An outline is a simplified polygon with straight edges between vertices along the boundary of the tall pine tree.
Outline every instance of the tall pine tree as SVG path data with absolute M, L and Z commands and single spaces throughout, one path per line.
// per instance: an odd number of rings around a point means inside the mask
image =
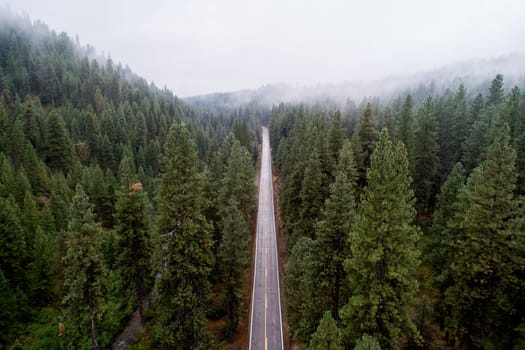
M 64 123 L 62 116 L 56 112 L 50 112 L 47 122 L 45 151 L 47 165 L 54 170 L 61 170 L 66 174 L 73 167 L 74 157 L 73 146 L 66 129 Z
M 115 232 L 117 241 L 116 245 L 117 265 L 125 288 L 132 288 L 135 302 L 138 306 L 141 323 L 143 323 L 144 305 L 143 300 L 147 293 L 150 282 L 152 245 L 150 233 L 149 204 L 147 196 L 135 174 L 132 158 L 126 157 L 122 160 L 120 167 L 121 187 L 117 195 L 116 212 L 115 217 L 116 223 Z
M 78 185 L 70 207 L 70 218 L 66 240 L 66 254 L 63 259 L 64 265 L 64 280 L 65 293 L 63 301 L 67 311 L 67 319 L 77 334 L 68 337 L 73 346 L 78 343 L 86 328 L 90 330 L 90 337 L 93 350 L 98 349 L 97 330 L 97 323 L 101 310 L 100 302 L 102 295 L 101 279 L 102 275 L 102 263 L 100 255 L 101 231 L 99 227 L 95 222 L 92 207 L 87 196 L 80 185 Z M 88 313 L 89 325 L 86 325 L 85 309 Z
M 417 124 L 413 146 L 413 150 L 411 154 L 415 194 L 421 209 L 430 209 L 433 205 L 433 198 L 435 193 L 437 165 L 438 160 L 437 157 L 438 146 L 436 140 L 436 125 L 433 98 L 429 96 L 426 102 L 419 111 Z
M 223 289 L 223 301 L 226 309 L 227 323 L 225 330 L 225 334 L 228 339 L 232 340 L 238 325 L 243 297 L 243 276 L 250 262 L 249 253 L 249 240 L 250 236 L 247 223 L 243 215 L 235 198 L 230 198 L 224 209 L 220 211 L 222 238 L 218 253 L 219 267 Z
M 356 342 L 364 333 L 374 334 L 380 341 L 383 348 L 390 349 L 398 349 L 408 342 L 420 342 L 419 332 L 410 317 L 408 307 L 418 286 L 414 273 L 419 262 L 418 258 L 419 254 L 416 244 L 420 236 L 420 230 L 415 224 L 414 194 L 410 186 L 411 180 L 409 173 L 406 151 L 403 144 L 393 147 L 386 130 L 383 130 L 371 161 L 371 166 L 367 177 L 368 183 L 356 212 L 355 222 L 350 233 L 351 253 L 345 261 L 345 269 L 349 275 L 350 300 L 343 309 L 341 315 L 347 326 L 348 336 Z
M 316 250 L 320 267 L 319 276 L 321 293 L 330 296 L 330 309 L 334 318 L 339 321 L 339 311 L 341 296 L 341 289 L 344 285 L 346 275 L 343 267 L 343 263 L 349 252 L 349 246 L 348 233 L 354 218 L 354 211 L 355 203 L 354 196 L 356 183 L 355 179 L 357 172 L 352 152 L 347 142 L 341 152 L 338 166 L 334 183 L 330 186 L 330 195 L 325 203 L 322 215 L 323 220 L 318 223 L 316 245 Z
M 210 293 L 209 275 L 213 264 L 211 229 L 203 214 L 203 182 L 197 168 L 198 160 L 195 146 L 185 125 L 177 123 L 170 128 L 166 141 L 161 173 L 158 184 L 157 198 L 158 208 L 158 229 L 165 238 L 162 244 L 164 251 L 164 267 L 159 283 L 159 312 L 162 341 L 166 346 L 178 349 L 206 349 L 208 345 L 208 334 L 205 323 L 206 308 Z
M 449 310 L 446 314 L 447 328 L 455 335 L 459 336 L 467 347 L 472 348 L 501 347 L 510 348 L 515 337 L 514 330 L 521 321 L 522 316 L 518 310 L 522 310 L 524 306 L 524 287 L 522 279 L 523 274 L 525 242 L 522 226 L 523 215 L 514 193 L 516 184 L 515 153 L 509 144 L 508 129 L 504 131 L 489 148 L 486 160 L 472 172 L 458 198 L 457 213 L 449 225 L 451 239 L 449 244 L 455 253 L 448 256 L 448 264 L 446 272 L 452 281 L 452 285 L 445 291 L 445 301 Z

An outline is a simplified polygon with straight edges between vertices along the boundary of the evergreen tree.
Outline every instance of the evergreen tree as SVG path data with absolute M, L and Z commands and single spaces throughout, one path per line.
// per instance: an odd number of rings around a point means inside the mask
M 487 105 L 490 106 L 497 106 L 503 102 L 504 100 L 503 79 L 503 75 L 497 73 L 496 78 L 492 80 L 491 86 L 489 90 L 489 94 L 487 97 Z
M 317 271 L 314 242 L 308 237 L 300 237 L 291 250 L 285 269 L 286 300 L 287 302 L 287 320 L 292 332 L 292 336 L 295 340 L 306 342 L 314 331 L 322 315 L 317 297 L 316 271 Z
M 520 90 L 516 85 L 511 91 L 506 101 L 503 113 L 505 122 L 506 122 L 510 128 L 512 145 L 515 147 L 520 137 L 524 134 L 525 130 L 525 107 L 522 102 L 522 98 Z
M 342 333 L 338 327 L 336 321 L 332 318 L 331 314 L 328 310 L 322 318 L 316 331 L 312 336 L 308 350 L 343 350 Z
M 22 119 L 24 133 L 28 141 L 35 147 L 39 146 L 40 138 L 38 127 L 36 122 L 35 113 L 35 108 L 31 101 L 27 101 L 25 105 L 25 109 L 21 119 Z
M 73 345 L 78 344 L 79 336 L 83 335 L 86 328 L 90 328 L 90 334 L 92 349 L 98 349 L 97 328 L 97 321 L 101 312 L 101 305 L 102 291 L 101 280 L 103 271 L 100 253 L 101 230 L 95 222 L 92 207 L 87 196 L 80 185 L 78 185 L 70 207 L 70 218 L 66 240 L 66 254 L 63 259 L 64 265 L 64 280 L 65 293 L 63 301 L 67 311 L 67 318 L 78 333 L 69 338 Z M 88 310 L 89 326 L 86 325 L 84 310 Z
M 348 336 L 355 341 L 365 333 L 377 334 L 382 345 L 386 348 L 400 349 L 406 341 L 420 342 L 419 333 L 409 315 L 408 306 L 418 285 L 413 274 L 418 264 L 419 251 L 416 246 L 421 231 L 413 222 L 415 217 L 414 202 L 414 194 L 410 187 L 410 179 L 406 151 L 402 143 L 394 149 L 388 137 L 387 130 L 383 130 L 371 161 L 371 166 L 367 176 L 368 184 L 363 193 L 360 204 L 357 209 L 355 222 L 350 233 L 351 253 L 345 261 L 345 269 L 349 275 L 349 287 L 352 294 L 348 303 L 342 310 L 341 315 L 347 326 Z
M 440 164 L 439 168 L 440 172 L 444 175 L 448 174 L 455 163 L 461 160 L 463 155 L 463 144 L 472 127 L 473 121 L 471 114 L 468 108 L 466 89 L 462 83 L 458 88 L 454 96 L 446 99 L 442 99 L 442 114 L 436 107 L 435 111 L 437 115 L 441 114 L 441 119 L 439 125 L 439 160 Z
M 357 172 L 350 147 L 346 143 L 341 153 L 335 180 L 330 189 L 330 195 L 325 203 L 322 216 L 323 220 L 318 223 L 316 246 L 320 267 L 319 276 L 320 292 L 325 295 L 330 295 L 330 309 L 335 319 L 339 321 L 339 311 L 341 296 L 341 289 L 346 277 L 343 267 L 343 263 L 349 252 L 348 234 L 353 220 L 355 203 L 353 193 L 355 193 L 355 176 Z
M 362 188 L 366 183 L 366 172 L 370 165 L 370 160 L 376 144 L 377 140 L 376 123 L 373 116 L 371 104 L 368 103 L 365 110 L 358 123 L 356 132 L 353 138 L 353 142 L 355 142 L 355 152 L 356 162 L 359 172 L 359 183 Z
M 0 197 L 7 197 L 14 194 L 15 188 L 15 181 L 16 173 L 13 166 L 12 162 L 7 158 L 5 154 L 0 152 Z
M 227 324 L 225 327 L 225 334 L 228 340 L 232 340 L 237 328 L 240 314 L 242 310 L 241 306 L 243 298 L 243 276 L 250 263 L 249 250 L 249 240 L 250 236 L 247 223 L 239 208 L 239 205 L 235 198 L 230 198 L 226 206 L 221 212 L 221 225 L 222 239 L 218 250 L 219 267 L 223 289 L 223 300 L 226 310 Z
M 254 170 L 249 152 L 242 146 L 237 139 L 233 139 L 230 146 L 229 155 L 226 161 L 226 165 L 222 176 L 219 194 L 219 203 L 227 204 L 230 198 L 235 198 L 238 202 L 243 215 L 246 221 L 250 219 L 251 214 L 253 214 L 255 201 Z
M 462 162 L 467 172 L 469 173 L 485 159 L 487 150 L 494 140 L 497 135 L 502 129 L 504 121 L 499 108 L 493 106 L 489 106 L 482 112 L 478 119 L 474 124 L 470 132 L 465 141 L 464 146 L 463 158 Z
M 514 330 L 522 320 L 518 311 L 523 307 L 524 291 L 523 284 L 520 280 L 523 272 L 525 241 L 521 225 L 522 215 L 518 202 L 514 196 L 516 182 L 515 153 L 509 144 L 508 130 L 497 138 L 487 151 L 487 159 L 471 173 L 464 189 L 459 194 L 457 212 L 449 227 L 452 238 L 449 243 L 456 253 L 450 255 L 446 272 L 452 280 L 452 285 L 445 291 L 445 302 L 450 310 L 446 314 L 447 327 L 452 333 L 461 337 L 467 346 L 471 348 L 500 346 L 510 349 Z
M 73 146 L 65 127 L 63 118 L 58 112 L 51 112 L 48 117 L 46 132 L 46 143 L 45 148 L 46 162 L 49 167 L 54 170 L 60 170 L 67 174 L 68 171 L 73 167 L 74 157 Z
M 299 210 L 299 221 L 296 229 L 294 233 L 295 239 L 302 235 L 306 235 L 313 239 L 315 238 L 315 224 L 320 215 L 323 204 L 323 197 L 321 188 L 323 180 L 319 156 L 315 149 L 313 150 L 306 165 L 304 172 L 304 177 L 302 180 L 300 195 L 301 202 L 301 206 Z
M 147 293 L 150 280 L 151 262 L 151 255 L 152 251 L 150 234 L 149 205 L 146 193 L 142 190 L 142 185 L 137 179 L 132 161 L 129 157 L 125 157 L 120 164 L 121 174 L 121 187 L 118 193 L 115 216 L 116 224 L 115 230 L 116 238 L 116 263 L 124 286 L 133 288 L 134 302 L 138 305 L 141 323 L 143 323 L 144 309 L 143 300 Z
M 401 108 L 400 114 L 398 118 L 397 127 L 397 135 L 396 139 L 400 142 L 404 144 L 407 150 L 410 155 L 413 137 L 413 102 L 411 94 L 407 96 Z
M 434 104 L 432 99 L 429 95 L 426 102 L 419 111 L 418 120 L 418 124 L 414 136 L 413 150 L 411 153 L 415 194 L 417 199 L 422 209 L 427 209 L 432 207 L 436 183 L 437 161 L 437 156 L 438 146 L 436 140 L 436 125 L 434 113 Z
M 346 136 L 345 137 L 346 132 L 342 125 L 342 118 L 341 113 L 339 110 L 335 112 L 329 132 L 328 137 L 328 141 L 330 156 L 330 163 L 331 167 L 330 172 L 331 176 L 330 181 L 332 181 L 335 177 L 335 169 L 339 159 L 339 154 L 343 146 Z
M 18 315 L 18 311 L 19 307 L 16 296 L 9 284 L 9 282 L 5 276 L 1 268 L 0 269 L 0 328 L 3 332 L 0 332 L 0 346 L 7 346 L 9 343 L 14 331 L 16 330 L 18 323 L 16 322 Z
M 34 237 L 36 231 L 39 224 L 39 214 L 35 202 L 32 197 L 31 193 L 27 192 L 24 198 L 23 206 L 21 214 L 21 222 L 27 234 L 28 241 L 32 241 Z
M 432 265 L 434 274 L 433 285 L 437 288 L 439 299 L 435 304 L 436 314 L 442 325 L 447 308 L 443 300 L 445 290 L 450 286 L 452 282 L 450 276 L 444 271 L 447 264 L 457 252 L 455 248 L 451 245 L 456 237 L 447 229 L 448 225 L 452 220 L 458 208 L 458 196 L 465 184 L 465 172 L 461 163 L 456 163 L 451 172 L 442 186 L 440 192 L 437 197 L 437 202 L 436 209 L 433 216 L 432 225 L 430 231 L 431 235 L 428 243 L 425 248 L 426 252 L 425 257 L 428 262 Z
M 28 266 L 28 272 L 30 283 L 31 299 L 36 306 L 44 306 L 53 300 L 52 289 L 54 279 L 53 268 L 56 245 L 56 238 L 53 232 L 44 232 L 40 225 L 36 230 L 31 251 L 31 262 Z
M 37 195 L 49 195 L 50 188 L 50 184 L 48 175 L 47 170 L 45 165 L 42 161 L 38 159 L 37 154 L 33 147 L 30 143 L 26 143 L 25 149 L 23 157 L 23 165 L 25 169 L 32 169 L 28 172 L 27 176 L 34 194 Z
M 370 165 L 370 159 L 375 147 L 377 140 L 376 123 L 372 112 L 372 108 L 369 102 L 364 112 L 360 120 L 359 119 L 358 130 L 359 136 L 360 138 L 362 151 L 365 153 L 364 164 L 367 169 Z
M 26 280 L 25 266 L 28 260 L 27 251 L 28 244 L 24 230 L 20 221 L 20 211 L 13 197 L 9 196 L 8 198 L 0 198 L 0 270 L 8 281 L 12 289 L 20 288 L 21 290 L 25 290 Z
M 354 350 L 381 350 L 381 347 L 379 341 L 373 336 L 371 336 L 367 334 L 364 334 L 356 343 L 356 347 L 355 345 Z
M 208 345 L 208 337 L 205 322 L 206 307 L 210 293 L 210 285 L 208 279 L 213 263 L 211 233 L 209 225 L 203 215 L 202 179 L 197 170 L 198 162 L 195 145 L 190 138 L 187 128 L 182 124 L 174 124 L 170 129 L 166 141 L 161 173 L 158 185 L 157 198 L 159 219 L 158 226 L 160 233 L 165 235 L 164 250 L 164 268 L 159 283 L 159 318 L 162 334 L 162 342 L 167 346 L 179 349 L 205 349 Z
M 462 164 L 458 162 L 454 166 L 451 172 L 444 183 L 441 187 L 440 192 L 437 197 L 437 202 L 436 209 L 433 216 L 432 231 L 437 234 L 439 234 L 445 230 L 449 221 L 453 218 L 456 210 L 455 204 L 459 193 L 465 183 L 465 172 Z

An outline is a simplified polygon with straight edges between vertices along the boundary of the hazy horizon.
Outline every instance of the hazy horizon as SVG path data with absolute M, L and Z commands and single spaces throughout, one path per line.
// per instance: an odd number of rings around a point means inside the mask
M 151 3 L 119 1 L 104 2 L 99 0 L 76 3 L 60 0 L 41 2 L 34 0 L 1 0 L 0 5 L 7 6 L 16 13 L 29 15 L 32 20 L 41 20 L 58 32 L 64 31 L 72 37 L 78 35 L 82 44 L 89 44 L 118 62 L 129 65 L 133 71 L 159 86 L 165 86 L 181 97 L 256 88 L 273 83 L 310 86 L 348 81 L 367 81 L 431 70 L 453 63 L 510 55 L 517 51 L 525 34 L 525 24 L 521 17 L 525 10 L 525 3 L 507 0 L 498 2 L 468 0 L 460 3 L 450 0 L 436 2 L 407 0 L 396 3 L 378 0 L 362 3 L 339 1 L 308 2 L 294 1 L 252 1 L 230 0 L 218 3 L 214 2 L 184 0 L 176 3 L 161 1 Z

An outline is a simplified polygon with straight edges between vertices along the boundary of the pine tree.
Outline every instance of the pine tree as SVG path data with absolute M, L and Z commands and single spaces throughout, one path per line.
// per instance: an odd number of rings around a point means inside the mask
M 368 335 L 369 334 L 364 334 L 356 343 L 354 350 L 381 350 L 381 347 L 379 342 L 376 337 Z
M 32 188 L 34 194 L 42 196 L 49 195 L 50 187 L 50 183 L 45 164 L 40 160 L 39 160 L 35 151 L 33 147 L 30 143 L 26 143 L 25 149 L 23 157 L 23 165 L 25 169 L 32 169 L 27 175 Z
M 363 188 L 366 184 L 366 172 L 370 165 L 370 159 L 376 144 L 377 140 L 376 124 L 370 103 L 368 103 L 365 110 L 358 123 L 356 132 L 352 135 L 352 141 L 356 163 L 359 173 L 359 187 Z
M 0 345 L 9 344 L 14 332 L 16 332 L 18 325 L 16 321 L 19 313 L 19 306 L 17 302 L 17 296 L 10 285 L 8 279 L 4 275 L 2 269 L 0 269 L 0 329 L 3 329 L 0 333 Z
M 28 244 L 24 230 L 19 219 L 21 215 L 18 207 L 13 197 L 9 196 L 8 198 L 0 198 L 0 269 L 4 276 L 9 282 L 10 286 L 14 289 L 19 288 L 25 291 L 26 283 L 26 279 L 25 266 L 28 262 L 27 249 Z
M 315 232 L 315 224 L 320 215 L 323 204 L 323 197 L 321 188 L 323 180 L 321 166 L 319 156 L 316 150 L 313 150 L 309 157 L 304 173 L 304 177 L 302 180 L 300 193 L 301 205 L 299 209 L 299 221 L 294 234 L 296 240 L 299 236 L 306 235 L 314 240 Z
M 511 134 L 511 141 L 514 147 L 515 147 L 520 137 L 524 134 L 525 130 L 525 107 L 522 102 L 522 98 L 520 90 L 516 85 L 511 91 L 507 98 L 504 109 L 503 113 L 505 122 L 509 125 Z
M 45 147 L 46 163 L 52 170 L 60 170 L 67 174 L 68 171 L 72 168 L 74 160 L 74 155 L 72 143 L 66 130 L 62 116 L 56 112 L 51 112 L 48 117 L 46 132 L 46 142 Z
M 355 222 L 350 233 L 351 253 L 345 261 L 345 269 L 349 275 L 349 288 L 352 294 L 348 303 L 340 313 L 347 326 L 348 336 L 355 341 L 364 333 L 377 334 L 382 345 L 386 348 L 401 348 L 403 343 L 410 341 L 420 342 L 420 336 L 408 312 L 408 305 L 418 285 L 413 274 L 418 264 L 419 251 L 416 246 L 421 231 L 413 222 L 415 218 L 414 195 L 410 187 L 410 179 L 406 151 L 403 144 L 393 147 L 388 137 L 387 131 L 383 130 L 371 161 L 371 166 L 367 176 L 368 184 L 361 198 L 356 214 Z
M 407 151 L 410 155 L 412 145 L 413 137 L 413 101 L 411 95 L 407 95 L 407 96 L 401 108 L 400 114 L 398 118 L 397 127 L 397 135 L 396 140 L 404 144 L 407 149 Z
M 34 237 L 36 231 L 39 224 L 39 214 L 37 209 L 36 204 L 31 193 L 27 192 L 24 198 L 22 213 L 21 217 L 21 221 L 27 233 L 28 241 L 32 241 Z
M 330 311 L 326 311 L 324 315 L 319 324 L 315 333 L 313 333 L 308 350 L 343 350 L 342 332 L 338 327 L 336 321 L 332 317 Z
M 0 152 L 0 197 L 7 197 L 13 194 L 15 190 L 15 183 L 16 173 L 12 163 L 6 156 L 5 154 Z
M 210 293 L 209 273 L 213 264 L 211 230 L 202 213 L 203 208 L 202 180 L 197 170 L 198 162 L 195 145 L 190 138 L 187 128 L 182 124 L 174 124 L 170 129 L 166 141 L 161 174 L 159 179 L 157 195 L 158 211 L 158 227 L 161 234 L 165 235 L 164 250 L 164 268 L 159 283 L 159 319 L 162 330 L 162 342 L 167 346 L 179 349 L 206 349 L 209 342 L 205 322 L 206 307 Z
M 331 176 L 330 181 L 332 181 L 335 177 L 335 169 L 337 165 L 339 158 L 339 154 L 343 146 L 344 142 L 346 138 L 346 130 L 342 126 L 341 113 L 339 110 L 335 112 L 329 132 L 328 137 L 328 142 L 330 154 L 330 161 L 331 167 L 330 172 Z
M 433 215 L 432 230 L 434 233 L 439 234 L 445 230 L 449 221 L 453 218 L 456 210 L 455 205 L 459 193 L 465 183 L 465 172 L 462 164 L 458 162 L 455 164 L 443 185 L 441 187 L 440 192 L 437 197 L 437 205 Z
M 228 340 L 232 340 L 237 328 L 242 308 L 241 308 L 243 297 L 243 276 L 250 262 L 249 251 L 249 240 L 250 236 L 247 223 L 243 215 L 235 198 L 230 198 L 224 209 L 220 211 L 221 221 L 221 227 L 222 239 L 218 251 L 219 267 L 223 289 L 223 300 L 226 310 L 227 325 L 225 327 L 225 334 Z
M 323 220 L 318 223 L 316 249 L 320 266 L 319 278 L 322 295 L 330 295 L 330 309 L 335 319 L 339 321 L 339 311 L 341 296 L 341 289 L 344 283 L 346 275 L 343 268 L 343 263 L 349 252 L 348 233 L 353 222 L 355 202 L 353 194 L 355 193 L 355 179 L 357 172 L 349 144 L 346 143 L 341 153 L 334 183 L 330 186 L 330 195 L 325 203 L 322 215 Z
M 445 291 L 445 302 L 449 309 L 446 319 L 448 329 L 454 334 L 462 338 L 468 347 L 486 347 L 490 344 L 510 348 L 509 339 L 513 338 L 512 333 L 521 321 L 518 310 L 523 306 L 524 288 L 519 276 L 523 273 L 525 243 L 523 231 L 521 226 L 522 214 L 514 194 L 516 182 L 515 153 L 509 144 L 508 130 L 505 130 L 489 148 L 486 160 L 472 172 L 458 198 L 458 207 L 456 215 L 449 225 L 450 234 L 453 238 L 450 244 L 455 253 L 450 255 L 446 272 L 452 280 L 452 285 Z
M 54 258 L 56 246 L 56 238 L 53 232 L 44 232 L 40 225 L 36 230 L 31 251 L 31 262 L 28 266 L 28 271 L 30 286 L 31 299 L 36 306 L 44 306 L 53 300 L 52 289 L 52 284 L 54 280 L 53 269 Z
M 35 116 L 35 107 L 30 99 L 25 105 L 25 109 L 23 114 L 21 118 L 23 123 L 23 130 L 26 137 L 33 147 L 39 146 L 40 138 Z
M 372 110 L 370 103 L 368 103 L 364 112 L 362 116 L 359 121 L 358 127 L 358 131 L 361 143 L 361 148 L 365 155 L 363 163 L 367 169 L 370 165 L 370 159 L 375 147 L 377 141 L 376 122 L 373 115 Z
M 98 349 L 97 328 L 97 323 L 101 310 L 102 288 L 101 284 L 102 272 L 102 263 L 100 255 L 101 230 L 95 222 L 92 207 L 87 196 L 80 185 L 78 185 L 70 207 L 70 218 L 66 240 L 66 254 L 63 259 L 64 267 L 64 280 L 65 293 L 63 301 L 67 311 L 67 318 L 79 334 L 74 334 L 70 341 L 75 345 L 79 341 L 77 337 L 82 336 L 86 328 L 90 329 L 90 336 L 93 350 Z M 88 327 L 86 327 L 84 310 L 88 310 L 90 323 Z
M 462 162 L 467 172 L 469 173 L 485 159 L 487 150 L 503 127 L 504 121 L 501 116 L 501 112 L 499 108 L 490 105 L 489 107 L 485 108 L 472 128 L 464 143 L 464 149 Z
M 497 106 L 503 102 L 504 100 L 503 79 L 503 75 L 497 73 L 496 78 L 492 80 L 491 86 L 489 90 L 489 94 L 487 97 L 487 105 L 490 106 Z
M 418 124 L 414 136 L 413 150 L 411 153 L 415 194 L 418 202 L 423 209 L 428 209 L 432 207 L 433 201 L 433 196 L 435 192 L 437 165 L 438 160 L 437 157 L 438 146 L 436 140 L 436 125 L 433 98 L 429 96 L 426 102 L 419 111 L 418 120 Z
M 462 155 L 463 150 L 462 146 L 472 127 L 473 121 L 471 114 L 468 108 L 466 90 L 463 84 L 461 84 L 453 97 L 444 99 L 442 109 L 444 109 L 441 116 L 442 119 L 439 126 L 440 140 L 439 161 L 440 159 L 440 171 L 445 174 L 448 174 L 453 165 L 462 159 Z
M 443 323 L 444 316 L 447 312 L 447 307 L 444 302 L 444 292 L 451 284 L 451 278 L 445 268 L 450 259 L 457 253 L 456 249 L 452 246 L 455 236 L 447 229 L 448 225 L 453 219 L 458 208 L 458 196 L 465 185 L 465 171 L 461 163 L 456 163 L 448 177 L 441 187 L 440 193 L 437 196 L 437 200 L 436 209 L 433 215 L 429 241 L 425 248 L 426 254 L 424 254 L 425 258 L 432 265 L 435 278 L 431 281 L 437 289 L 439 294 L 439 299 L 435 306 L 436 314 L 441 324 Z
M 293 339 L 305 342 L 310 338 L 322 316 L 322 310 L 320 307 L 317 294 L 316 272 L 318 271 L 314 242 L 308 237 L 300 237 L 293 246 L 286 265 L 285 270 L 286 299 L 287 303 L 287 320 L 291 330 Z
M 125 157 L 120 164 L 121 187 L 118 193 L 115 216 L 116 224 L 115 230 L 116 238 L 116 265 L 119 271 L 124 287 L 133 289 L 134 301 L 138 306 L 141 323 L 143 323 L 144 310 L 143 299 L 147 295 L 150 278 L 152 249 L 151 245 L 149 211 L 149 205 L 147 196 L 136 176 L 131 158 Z
M 254 183 L 255 171 L 252 164 L 249 152 L 241 145 L 237 139 L 233 139 L 230 148 L 228 156 L 220 184 L 219 199 L 219 203 L 227 204 L 230 198 L 235 198 L 238 202 L 245 220 L 248 221 L 254 210 L 255 200 L 255 188 Z

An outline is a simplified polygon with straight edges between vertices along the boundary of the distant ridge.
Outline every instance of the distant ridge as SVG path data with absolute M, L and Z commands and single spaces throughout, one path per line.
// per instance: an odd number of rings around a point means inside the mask
M 478 59 L 449 64 L 436 69 L 416 73 L 409 75 L 392 76 L 380 80 L 345 82 L 304 86 L 293 85 L 285 83 L 278 83 L 265 85 L 257 89 L 218 93 L 189 97 L 185 99 L 189 103 L 202 106 L 213 105 L 217 108 L 232 108 L 253 103 L 268 106 L 281 103 L 301 103 L 314 104 L 328 100 L 341 105 L 349 98 L 357 102 L 368 97 L 379 97 L 383 102 L 387 102 L 398 95 L 415 91 L 422 88 L 428 89 L 436 93 L 441 93 L 448 89 L 454 89 L 462 82 L 471 94 L 486 90 L 496 74 L 504 74 L 505 87 L 506 91 L 514 86 L 525 87 L 525 53 L 514 53 L 509 55 L 487 59 Z

